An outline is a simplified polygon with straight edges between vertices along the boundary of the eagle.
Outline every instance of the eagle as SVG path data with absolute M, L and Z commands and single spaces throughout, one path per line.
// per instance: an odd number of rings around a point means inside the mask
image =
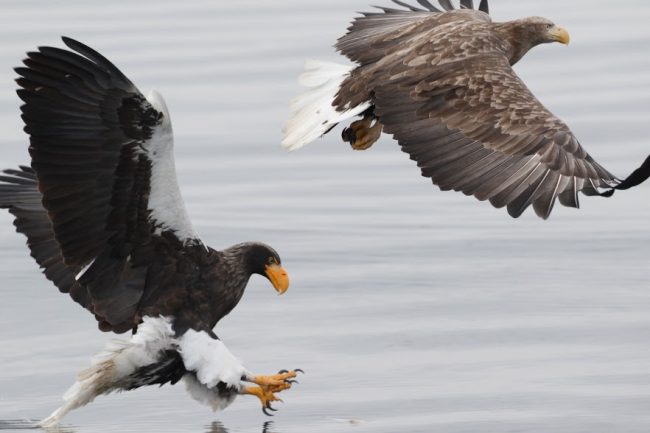
M 571 38 L 565 29 L 544 18 L 532 17 L 506 22 L 493 22 L 489 15 L 488 0 L 482 0 L 476 10 L 472 0 L 462 0 L 457 10 L 450 0 L 440 1 L 440 8 L 425 0 L 418 0 L 415 6 L 399 0 L 392 0 L 400 8 L 378 7 L 379 11 L 364 13 L 353 21 L 346 34 L 338 40 L 335 48 L 355 64 L 348 66 L 309 60 L 300 83 L 312 89 L 292 100 L 292 114 L 285 127 L 282 145 L 289 150 L 297 149 L 330 131 L 337 124 L 356 117 L 362 117 L 343 130 L 342 136 L 356 151 L 370 148 L 383 132 L 393 135 L 401 147 L 417 164 L 422 174 L 442 190 L 454 190 L 489 202 L 496 208 L 506 207 L 512 217 L 519 217 L 531 204 L 538 217 L 549 218 L 557 198 L 563 206 L 579 208 L 579 194 L 610 196 L 617 189 L 626 189 L 638 185 L 650 176 L 650 157 L 624 181 L 618 179 L 591 157 L 565 123 L 549 111 L 533 94 L 512 68 L 531 49 L 540 44 L 556 42 L 568 44 Z
M 100 395 L 152 385 L 184 382 L 191 396 L 215 410 L 226 408 L 238 395 L 254 395 L 262 402 L 262 411 L 275 410 L 270 403 L 279 399 L 275 394 L 291 387 L 300 368 L 269 375 L 256 375 L 244 367 L 212 330 L 238 303 L 252 274 L 265 276 L 280 295 L 288 291 L 289 279 L 276 250 L 260 242 L 245 242 L 220 251 L 205 246 L 189 220 L 177 182 L 173 152 L 173 136 L 169 112 L 161 95 L 153 90 L 146 98 L 119 69 L 95 50 L 75 40 L 63 36 L 66 49 L 45 46 L 27 54 L 23 67 L 15 68 L 25 132 L 30 136 L 31 165 L 5 170 L 0 176 L 0 206 L 13 214 L 17 231 L 25 235 L 33 258 L 56 287 L 94 315 L 101 331 L 119 333 L 132 332 L 130 340 L 113 340 L 87 370 L 81 372 L 73 385 L 64 395 L 65 403 L 39 425 L 53 427 L 71 410 L 87 404 Z

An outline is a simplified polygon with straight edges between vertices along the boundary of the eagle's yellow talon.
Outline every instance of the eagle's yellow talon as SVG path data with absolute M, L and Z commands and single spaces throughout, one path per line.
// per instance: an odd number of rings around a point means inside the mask
M 274 395 L 274 391 L 257 386 L 252 387 L 245 387 L 242 392 L 243 394 L 256 396 L 259 399 L 263 406 L 267 406 L 273 401 L 277 401 L 280 399 Z
M 279 392 L 285 389 L 291 388 L 289 384 L 284 384 L 284 385 L 265 387 L 256 386 L 254 387 L 246 387 L 240 392 L 243 394 L 256 396 L 260 401 L 262 406 L 262 410 L 265 414 L 269 416 L 274 416 L 267 411 L 278 411 L 271 406 L 271 402 L 283 402 L 283 400 L 274 395 L 275 392 Z
M 254 376 L 251 381 L 256 384 L 262 387 L 280 386 L 287 385 L 291 386 L 289 380 L 296 377 L 297 373 L 294 371 L 288 371 L 288 372 L 271 375 L 266 375 Z M 281 389 L 287 389 L 286 387 Z
M 282 370 L 277 374 L 272 375 L 246 376 L 242 379 L 255 384 L 258 386 L 244 387 L 240 392 L 241 394 L 254 395 L 259 399 L 262 405 L 262 411 L 269 416 L 274 416 L 267 411 L 277 411 L 271 406 L 271 402 L 284 402 L 274 394 L 292 388 L 292 384 L 297 382 L 291 379 L 296 377 L 298 372 L 302 373 L 302 370 L 297 369 L 293 371 Z

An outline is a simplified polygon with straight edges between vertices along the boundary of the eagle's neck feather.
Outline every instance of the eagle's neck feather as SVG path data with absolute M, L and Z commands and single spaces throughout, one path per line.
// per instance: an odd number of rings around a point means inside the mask
M 494 23 L 494 31 L 501 37 L 504 42 L 505 53 L 509 60 L 511 65 L 515 64 L 531 49 L 540 43 L 531 29 L 526 19 L 522 19 L 500 23 Z

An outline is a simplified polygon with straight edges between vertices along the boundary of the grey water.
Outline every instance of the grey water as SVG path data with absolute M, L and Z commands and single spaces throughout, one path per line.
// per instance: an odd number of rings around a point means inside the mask
M 249 369 L 263 374 L 298 366 L 306 371 L 298 386 L 280 395 L 285 400 L 275 418 L 264 417 L 256 399 L 241 397 L 224 412 L 214 413 L 190 399 L 181 385 L 110 395 L 68 415 L 61 432 L 264 432 L 268 433 L 353 432 L 482 432 L 626 433 L 650 431 L 650 188 L 646 185 L 607 199 L 583 197 L 581 210 L 556 207 L 549 221 L 541 221 L 530 211 L 518 220 L 477 200 L 433 188 L 391 138 L 385 137 L 369 151 L 356 153 L 339 140 L 340 129 L 304 149 L 290 154 L 280 148 L 281 126 L 288 114 L 288 101 L 299 92 L 296 79 L 307 57 L 344 62 L 331 47 L 357 13 L 388 0 L 271 1 L 253 0 L 115 2 L 3 0 L 0 23 L 0 167 L 27 163 L 27 140 L 22 129 L 12 69 L 28 51 L 39 45 L 61 46 L 59 34 L 78 38 L 108 56 L 145 92 L 154 87 L 165 96 L 173 118 L 180 183 L 192 220 L 206 243 L 218 249 L 245 240 L 267 241 L 279 251 L 293 282 L 288 292 L 279 298 L 263 278 L 253 278 L 241 303 L 215 331 Z M 495 21 L 540 14 L 568 28 L 572 44 L 537 47 L 515 68 L 539 98 L 570 125 L 588 151 L 617 176 L 626 176 L 650 152 L 650 3 L 640 0 L 612 1 L 590 0 L 530 2 L 491 0 Z M 0 429 L 9 431 L 26 429 L 58 407 L 62 393 L 111 336 L 97 331 L 94 319 L 41 276 L 5 212 L 0 217 Z

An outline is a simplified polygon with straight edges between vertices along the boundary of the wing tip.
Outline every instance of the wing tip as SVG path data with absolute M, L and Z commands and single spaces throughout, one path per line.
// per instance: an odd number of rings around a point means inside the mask
M 89 49 L 90 48 L 81 42 L 73 38 L 63 35 L 60 36 L 60 37 L 63 43 L 69 48 L 77 52 L 81 52 L 79 48 L 85 49 Z

